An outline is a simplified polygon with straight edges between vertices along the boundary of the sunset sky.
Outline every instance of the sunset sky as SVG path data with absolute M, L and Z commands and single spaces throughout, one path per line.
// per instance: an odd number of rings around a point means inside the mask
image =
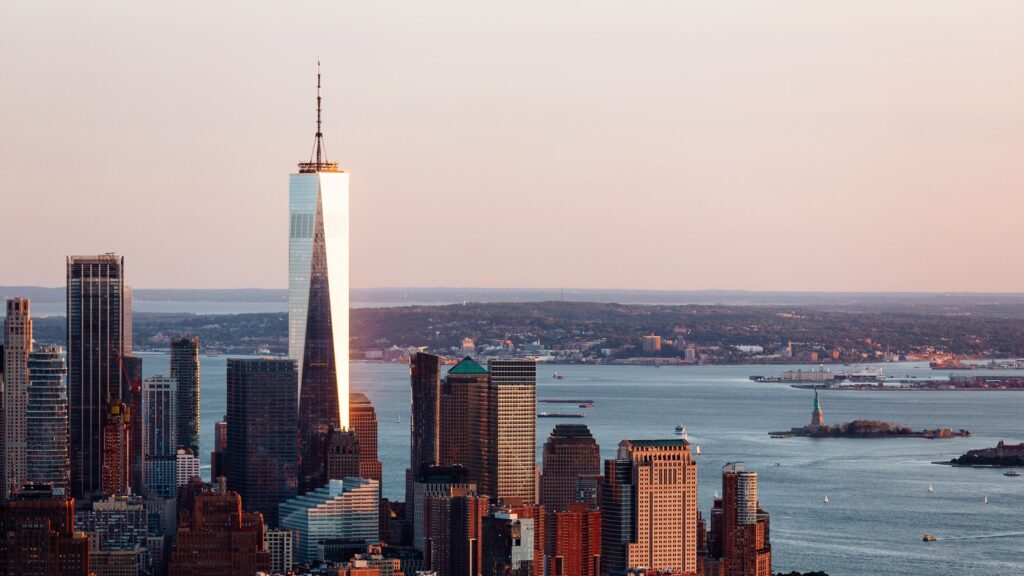
M 122 252 L 129 281 L 141 288 L 286 287 L 288 179 L 313 146 L 316 59 L 323 59 L 327 155 L 352 175 L 353 287 L 420 286 L 883 291 L 1024 291 L 1024 1 L 805 1 L 371 2 L 273 3 L 237 2 L 8 2 L 0 19 L 0 284 L 61 286 L 66 254 Z

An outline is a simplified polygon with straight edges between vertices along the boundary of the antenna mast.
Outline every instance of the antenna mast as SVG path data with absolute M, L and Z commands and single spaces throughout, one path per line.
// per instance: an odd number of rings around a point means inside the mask
M 333 172 L 340 172 L 337 163 L 328 162 L 326 154 L 326 148 L 323 140 L 322 125 L 322 95 L 321 72 L 321 62 L 318 57 L 317 66 L 317 84 L 316 107 L 317 114 L 316 121 L 316 130 L 314 144 L 314 148 L 309 162 L 299 163 L 300 173 Z

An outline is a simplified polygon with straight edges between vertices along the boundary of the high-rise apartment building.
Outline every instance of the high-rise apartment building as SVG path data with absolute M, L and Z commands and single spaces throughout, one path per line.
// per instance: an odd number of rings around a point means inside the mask
M 419 481 L 414 482 L 412 496 L 406 506 L 406 517 L 411 521 L 413 534 L 412 544 L 415 549 L 428 554 L 428 500 L 435 497 L 449 497 L 456 494 L 476 494 L 476 484 L 468 482 L 466 470 L 460 466 L 450 467 L 430 467 L 423 472 Z
M 257 359 L 228 359 L 227 372 L 227 445 L 225 463 L 228 488 L 239 494 L 246 503 L 246 510 L 261 512 L 271 525 L 277 525 L 277 505 L 295 495 L 297 488 L 297 374 L 295 361 L 288 359 L 261 358 Z
M 304 492 L 325 484 L 326 476 L 324 457 L 331 429 L 349 429 L 349 207 L 348 174 L 340 170 L 337 163 L 327 161 L 321 128 L 320 105 L 320 74 L 317 70 L 317 131 L 315 135 L 313 156 L 309 162 L 300 163 L 298 172 L 289 178 L 289 356 L 298 362 L 299 391 L 300 490 Z
M 378 542 L 380 484 L 375 480 L 349 477 L 342 480 L 329 480 L 328 485 L 280 503 L 280 526 L 292 530 L 296 535 L 296 557 L 299 562 L 311 562 L 318 559 L 318 548 L 325 540 L 338 538 L 370 544 Z
M 132 354 L 133 348 L 132 344 L 133 332 L 133 294 L 132 285 L 125 283 L 124 285 L 123 302 L 122 306 L 124 323 L 122 345 L 122 356 L 128 356 Z
M 129 494 L 130 462 L 130 428 L 131 416 L 129 407 L 124 402 L 116 401 L 110 403 L 103 430 L 102 443 L 102 467 L 101 490 L 104 495 L 125 495 Z
M 94 256 L 72 256 L 67 259 L 67 348 L 71 470 L 72 493 L 77 499 L 102 492 L 103 476 L 103 432 L 111 402 L 122 400 L 123 302 L 124 282 L 122 258 L 113 254 Z
M 769 537 L 769 516 L 760 506 L 757 489 L 758 481 L 756 472 L 745 470 L 742 461 L 725 464 L 722 471 L 722 497 L 715 499 L 712 515 L 712 528 L 709 534 L 708 547 L 709 558 L 705 565 L 708 571 L 718 576 L 771 576 L 771 549 Z
M 237 493 L 218 490 L 205 490 L 195 496 L 180 518 L 175 547 L 169 567 L 169 576 L 208 576 L 214 574 L 226 576 L 250 576 L 258 572 L 267 572 L 270 566 L 270 553 L 264 549 L 264 519 L 259 513 L 243 512 L 243 500 Z
M 355 392 L 350 394 L 350 429 L 357 439 L 359 447 L 358 477 L 382 481 L 382 464 L 378 457 L 378 423 L 376 413 L 372 404 L 365 394 Z
M 481 572 L 482 576 L 528 576 L 543 575 L 543 571 L 535 571 L 535 518 L 523 518 L 513 512 L 499 510 L 491 513 L 482 519 L 482 559 Z
M 292 531 L 287 529 L 274 528 L 266 529 L 265 538 L 265 549 L 270 553 L 270 572 L 273 574 L 286 574 L 291 571 L 294 560 L 294 536 Z
M 67 390 L 63 380 L 66 370 L 61 348 L 57 346 L 48 346 L 31 352 L 28 359 L 29 379 L 28 401 L 25 417 L 27 426 L 26 447 L 26 466 L 27 482 L 34 484 L 48 484 L 56 488 L 67 489 L 70 481 L 70 466 L 68 442 L 69 427 Z
M 4 324 L 4 387 L 2 391 L 3 414 L 4 480 L 3 489 L 5 493 L 13 489 L 18 489 L 28 480 L 27 461 L 27 428 L 26 415 L 29 399 L 30 376 L 29 371 L 29 358 L 33 348 L 33 327 L 28 299 L 12 298 L 6 301 L 6 316 Z
M 546 532 L 548 540 L 546 563 L 546 575 L 551 576 L 599 576 L 601 572 L 601 511 L 590 508 L 586 503 L 571 503 L 566 510 L 550 514 Z
M 124 382 L 131 414 L 137 416 L 130 421 L 130 483 L 133 493 L 144 494 L 146 486 L 145 475 L 145 458 L 143 394 L 142 387 L 143 378 L 142 374 L 143 366 L 141 357 L 132 355 L 123 355 L 122 362 Z
M 489 382 L 487 478 L 489 484 L 484 491 L 496 499 L 518 498 L 525 504 L 533 503 L 535 499 L 536 407 L 536 361 L 531 359 L 503 359 L 488 361 Z
M 439 576 L 478 576 L 482 569 L 482 533 L 483 519 L 488 513 L 489 499 L 466 490 L 459 490 L 447 495 L 433 496 L 427 498 L 424 504 L 424 511 L 426 532 L 425 537 L 424 558 L 431 571 Z
M 192 479 L 200 476 L 200 459 L 187 448 L 179 448 L 176 453 L 175 457 L 176 463 L 176 486 L 179 487 L 186 484 Z
M 576 501 L 580 478 L 593 478 L 601 475 L 600 449 L 587 426 L 580 424 L 556 424 L 543 448 L 543 472 L 540 482 L 540 502 L 549 513 L 567 510 L 570 504 Z
M 191 450 L 193 454 L 199 454 L 200 424 L 200 384 L 199 339 L 195 336 L 182 336 L 171 340 L 170 377 L 177 381 L 176 417 L 177 421 L 177 444 L 174 448 L 186 448 Z
M 175 378 L 159 375 L 146 378 L 143 382 L 143 397 L 142 410 L 144 453 L 147 458 L 174 455 L 178 446 L 178 421 L 177 416 L 178 386 Z
M 682 438 L 666 440 L 622 440 L 616 459 L 606 461 L 602 499 L 602 574 L 621 576 L 627 569 L 638 568 L 687 574 L 697 572 L 697 490 L 696 465 L 691 458 L 688 441 Z

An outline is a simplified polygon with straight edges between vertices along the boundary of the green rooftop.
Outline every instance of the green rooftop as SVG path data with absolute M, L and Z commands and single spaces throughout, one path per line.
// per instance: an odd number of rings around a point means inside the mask
M 467 356 L 449 370 L 447 374 L 462 375 L 487 375 L 488 373 L 487 369 L 482 366 L 471 358 Z

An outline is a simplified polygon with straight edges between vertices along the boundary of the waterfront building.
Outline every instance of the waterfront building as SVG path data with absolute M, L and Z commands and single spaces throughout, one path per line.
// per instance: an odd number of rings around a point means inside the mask
M 265 531 L 265 549 L 269 552 L 270 558 L 270 572 L 273 574 L 286 574 L 290 572 L 294 563 L 293 550 L 293 543 L 294 535 L 291 530 L 278 528 L 270 528 Z
M 142 386 L 143 380 L 143 365 L 141 356 L 125 355 L 122 359 L 124 382 L 131 414 L 137 415 L 130 421 L 130 485 L 134 493 L 144 493 L 146 485 L 145 476 L 145 429 Z
M 178 386 L 175 378 L 158 375 L 143 380 L 143 397 L 142 410 L 144 453 L 148 457 L 175 455 L 178 444 L 178 425 L 177 414 Z
M 454 490 L 448 495 L 432 496 L 426 499 L 424 506 L 425 528 L 426 528 L 424 557 L 431 571 L 438 576 L 479 576 L 482 568 L 482 533 L 483 519 L 488 513 L 489 498 L 464 489 Z
M 194 477 L 200 476 L 200 459 L 192 453 L 189 449 L 183 448 L 179 448 L 176 453 L 176 487 L 186 484 Z
M 584 503 L 570 503 L 567 510 L 553 513 L 548 516 L 550 520 L 546 530 L 548 540 L 545 569 L 548 576 L 599 576 L 601 572 L 601 511 L 593 508 Z
M 708 571 L 725 576 L 760 576 L 771 573 L 771 548 L 769 538 L 769 516 L 760 506 L 758 499 L 756 472 L 745 470 L 742 461 L 725 464 L 722 471 L 722 497 L 715 499 L 712 515 L 712 528 L 708 535 Z
M 298 165 L 299 171 L 289 177 L 289 356 L 298 362 L 299 390 L 300 492 L 323 486 L 326 478 L 324 456 L 331 429 L 349 429 L 349 207 L 348 174 L 339 169 L 338 164 L 327 160 L 321 128 L 320 73 L 317 69 L 317 128 L 312 159 Z
M 23 298 L 11 298 L 6 301 L 6 315 L 4 323 L 4 387 L 0 389 L 3 412 L 3 427 L 0 433 L 3 437 L 3 492 L 18 489 L 28 480 L 27 461 L 27 430 L 26 414 L 28 406 L 30 381 L 29 358 L 33 349 L 33 326 L 30 310 L 30 302 Z
M 531 359 L 504 359 L 488 361 L 489 386 L 487 468 L 487 484 L 482 491 L 496 499 L 518 498 L 526 504 L 535 502 L 536 406 L 536 361 Z
M 325 540 L 339 538 L 368 544 L 378 542 L 379 506 L 379 483 L 375 480 L 349 477 L 342 480 L 329 480 L 327 485 L 281 503 L 279 509 L 279 526 L 292 530 L 296 535 L 296 557 L 299 562 L 312 562 L 323 558 L 319 548 Z
M 245 359 L 230 358 L 227 364 L 227 442 L 225 464 L 228 488 L 238 493 L 245 502 L 247 510 L 261 512 L 270 525 L 277 525 L 277 505 L 297 493 L 297 374 L 295 360 L 277 358 Z
M 103 491 L 104 436 L 103 431 L 111 402 L 121 401 L 123 387 L 121 359 L 123 348 L 123 258 L 113 254 L 93 256 L 72 256 L 67 259 L 67 314 L 66 319 L 71 471 L 72 495 L 77 498 L 99 494 Z
M 28 482 L 34 484 L 49 484 L 56 488 L 68 489 L 70 478 L 70 463 L 68 449 L 68 436 L 69 430 L 67 393 L 63 378 L 66 373 L 61 347 L 49 346 L 31 352 L 28 359 L 29 379 L 28 399 L 25 417 L 27 430 L 26 443 L 26 473 Z
M 646 335 L 642 337 L 642 350 L 646 353 L 655 353 L 661 351 L 662 344 L 660 336 L 651 334 L 652 335 Z
M 534 571 L 534 518 L 522 518 L 513 512 L 503 511 L 495 511 L 484 517 L 482 524 L 482 559 L 481 572 L 482 576 L 533 576 L 538 573 Z
M 129 495 L 130 439 L 130 408 L 123 402 L 115 401 L 110 403 L 103 430 L 102 443 L 102 467 L 101 488 L 103 495 Z
M 15 493 L 5 505 L 0 507 L 0 574 L 38 574 L 68 576 L 86 576 L 90 574 L 88 538 L 74 529 L 76 520 L 74 499 L 66 497 L 65 489 L 42 485 L 30 485 Z
M 570 504 L 576 501 L 580 478 L 601 476 L 600 449 L 587 426 L 580 424 L 556 424 L 543 448 L 543 473 L 540 480 L 540 503 L 551 513 L 567 510 Z
M 208 576 L 214 574 L 226 576 L 250 576 L 258 572 L 267 572 L 270 567 L 270 552 L 264 549 L 264 520 L 260 513 L 243 512 L 243 499 L 235 492 L 205 489 L 195 496 L 179 521 L 175 546 L 169 566 L 169 576 Z
M 200 446 L 200 381 L 199 340 L 197 336 L 183 336 L 171 339 L 170 375 L 177 383 L 176 423 L 177 429 L 177 444 L 174 448 L 186 448 L 191 450 L 193 454 L 199 454 Z
M 378 457 L 378 423 L 376 413 L 372 404 L 365 394 L 354 392 L 350 394 L 350 420 L 351 432 L 355 435 L 359 449 L 358 472 L 357 476 L 376 480 L 382 483 L 382 465 Z M 336 475 L 331 478 L 338 478 Z
M 616 459 L 605 461 L 604 484 L 602 488 L 602 573 L 611 576 L 620 576 L 630 569 L 692 573 L 697 572 L 697 492 L 696 465 L 691 458 L 688 440 L 680 439 L 663 440 L 624 440 L 620 443 Z

